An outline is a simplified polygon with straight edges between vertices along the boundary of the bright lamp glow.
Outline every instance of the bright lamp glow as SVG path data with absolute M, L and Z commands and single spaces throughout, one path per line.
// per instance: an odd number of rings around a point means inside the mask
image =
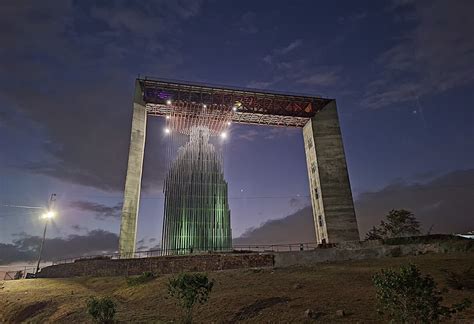
M 220 134 L 221 138 L 225 139 L 227 136 L 227 134 L 228 133 L 224 132 Z
M 172 101 L 171 103 L 171 100 L 167 100 L 166 103 L 167 105 L 171 105 Z
M 55 212 L 53 211 L 49 211 L 47 212 L 41 216 L 46 219 L 50 219 L 54 218 L 55 214 Z
M 169 128 L 165 128 L 164 130 L 166 134 L 169 134 L 170 133 L 170 129 Z
M 203 104 L 203 108 L 207 108 L 207 105 L 205 104 Z
M 232 109 L 234 110 L 232 111 L 237 111 L 237 107 L 235 106 L 234 105 Z
M 230 126 L 231 124 L 230 120 L 229 122 L 228 120 L 227 125 Z
M 167 114 L 166 119 L 170 119 L 170 116 L 168 115 Z

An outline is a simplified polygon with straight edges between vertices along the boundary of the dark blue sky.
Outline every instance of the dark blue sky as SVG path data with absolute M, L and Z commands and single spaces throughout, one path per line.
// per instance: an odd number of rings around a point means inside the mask
M 49 235 L 65 237 L 71 234 L 85 235 L 96 228 L 118 233 L 117 205 L 121 202 L 127 156 L 134 79 L 137 74 L 219 84 L 316 94 L 337 99 L 351 182 L 356 200 L 398 184 L 426 183 L 459 170 L 472 170 L 474 165 L 474 36 L 474 23 L 470 16 L 474 9 L 472 1 L 336 1 L 59 1 L 3 1 L 0 8 L 0 241 L 5 243 L 23 237 L 40 235 L 41 225 L 35 210 L 16 209 L 2 205 L 44 205 L 50 193 L 57 192 L 59 216 Z M 233 229 L 235 237 L 267 220 L 284 217 L 307 204 L 308 187 L 302 137 L 299 130 L 233 125 L 225 150 L 225 175 L 229 185 Z M 145 162 L 144 189 L 139 222 L 139 239 L 161 238 L 162 205 L 163 149 L 166 145 L 161 120 L 151 120 L 149 128 Z M 369 225 L 370 208 L 361 208 L 357 216 Z M 474 182 L 461 184 L 471 195 Z

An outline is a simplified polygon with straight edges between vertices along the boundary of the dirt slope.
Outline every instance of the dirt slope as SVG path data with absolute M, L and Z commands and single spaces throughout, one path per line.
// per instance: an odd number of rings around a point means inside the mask
M 208 303 L 197 308 L 195 314 L 195 322 L 216 323 L 249 322 L 247 323 L 288 322 L 302 323 L 314 321 L 329 322 L 381 322 L 375 310 L 375 297 L 371 282 L 371 276 L 382 267 L 391 267 L 410 262 L 417 264 L 424 273 L 430 273 L 437 281 L 441 287 L 445 287 L 442 269 L 459 270 L 474 266 L 474 253 L 457 253 L 455 254 L 434 254 L 412 257 L 333 263 L 303 268 L 236 270 L 209 273 L 210 277 L 215 279 L 216 285 Z M 128 287 L 124 278 L 119 277 L 99 278 L 47 279 L 7 281 L 0 285 L 0 322 L 26 322 L 76 323 L 91 322 L 85 307 L 86 299 L 91 296 L 111 296 L 118 304 L 117 318 L 119 322 L 136 322 L 149 323 L 179 321 L 181 313 L 174 300 L 167 296 L 166 285 L 169 276 L 163 276 L 151 282 L 140 286 Z M 459 302 L 462 298 L 467 297 L 474 301 L 474 291 L 463 291 L 449 290 L 446 296 L 446 303 Z M 474 322 L 474 307 L 455 319 L 456 322 Z M 316 320 L 308 320 L 304 313 L 306 309 L 312 309 L 320 317 Z M 336 315 L 336 310 L 343 310 L 348 314 L 342 318 Z

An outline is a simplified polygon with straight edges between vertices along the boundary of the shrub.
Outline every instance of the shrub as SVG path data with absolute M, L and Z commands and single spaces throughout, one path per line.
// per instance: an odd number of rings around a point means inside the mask
M 419 270 L 415 265 L 410 264 L 401 267 L 399 272 L 385 269 L 374 275 L 373 280 L 376 290 L 378 305 L 378 311 L 382 314 L 388 315 L 394 322 L 403 323 L 429 323 L 438 321 L 442 318 L 449 318 L 453 313 L 461 311 L 470 306 L 471 302 L 466 299 L 462 303 L 447 307 L 441 304 L 443 298 L 441 292 L 437 288 L 437 284 L 430 275 L 423 276 Z
M 412 212 L 403 209 L 397 210 L 392 209 L 386 217 L 386 221 L 381 221 L 379 227 L 374 226 L 366 235 L 366 240 L 382 239 L 389 238 L 393 238 L 420 235 L 420 224 Z
M 101 323 L 114 323 L 114 318 L 116 311 L 116 305 L 110 297 L 97 298 L 93 297 L 88 300 L 87 305 L 88 313 L 93 317 L 96 322 Z
M 447 286 L 453 289 L 460 290 L 466 289 L 467 290 L 474 290 L 474 271 L 473 267 L 469 267 L 469 268 L 460 272 L 451 271 L 447 270 L 440 270 L 444 273 Z
M 157 277 L 153 272 L 145 271 L 147 272 L 144 272 L 140 275 L 139 276 L 129 277 L 126 279 L 129 286 L 134 286 L 146 283 L 153 280 Z
M 189 273 L 183 273 L 175 277 L 170 279 L 168 285 L 168 293 L 177 299 L 179 304 L 184 308 L 185 314 L 184 319 L 185 323 L 192 323 L 192 315 L 193 309 L 196 303 L 202 304 L 207 301 L 214 285 L 214 280 L 209 280 L 207 275 L 198 273 L 191 274 Z

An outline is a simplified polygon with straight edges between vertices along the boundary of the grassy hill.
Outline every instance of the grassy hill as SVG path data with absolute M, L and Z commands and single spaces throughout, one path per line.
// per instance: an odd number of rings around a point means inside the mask
M 410 262 L 415 263 L 425 273 L 431 274 L 442 288 L 446 286 L 442 269 L 460 271 L 474 265 L 474 253 L 430 254 L 412 257 L 343 262 L 322 264 L 317 266 L 279 269 L 260 269 L 232 270 L 209 273 L 210 277 L 215 279 L 216 283 L 210 299 L 206 305 L 198 307 L 195 312 L 195 322 L 218 323 L 247 322 L 252 323 L 275 322 L 310 322 L 314 321 L 331 322 L 382 322 L 375 309 L 375 294 L 371 281 L 372 275 L 381 268 L 394 267 Z M 167 296 L 166 286 L 169 276 L 162 276 L 146 284 L 129 287 L 123 277 L 57 279 L 44 279 L 9 281 L 0 283 L 0 322 L 41 322 L 68 323 L 91 322 L 85 306 L 87 299 L 91 296 L 111 296 L 116 302 L 118 306 L 117 318 L 119 322 L 135 322 L 148 323 L 180 321 L 181 312 L 174 300 Z M 474 301 L 474 291 L 455 290 L 449 289 L 446 294 L 445 303 L 450 304 L 467 297 Z M 474 318 L 474 306 L 454 319 L 457 322 L 472 322 Z M 305 309 L 311 309 L 320 315 L 316 320 L 306 318 Z M 336 310 L 343 310 L 346 314 L 343 318 L 336 315 Z

